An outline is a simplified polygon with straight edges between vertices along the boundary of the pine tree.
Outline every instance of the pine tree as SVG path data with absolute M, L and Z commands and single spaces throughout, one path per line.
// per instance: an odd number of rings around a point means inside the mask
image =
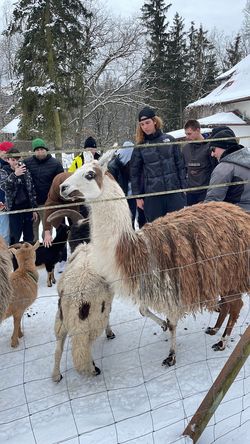
M 167 119 L 168 129 L 174 129 L 179 128 L 182 124 L 182 118 L 183 110 L 187 103 L 186 91 L 187 87 L 187 81 L 186 76 L 188 57 L 186 49 L 186 33 L 184 30 L 184 21 L 177 12 L 176 12 L 169 34 L 167 45 L 166 59 L 165 63 L 167 76 L 166 76 L 168 100 Z
M 188 83 L 187 92 L 189 96 L 189 102 L 196 100 L 209 92 L 215 86 L 216 80 L 215 80 L 219 72 L 215 52 L 213 46 L 207 37 L 207 31 L 204 31 L 202 26 L 198 29 L 195 28 L 194 23 L 192 23 L 188 33 L 188 37 L 187 50 L 189 57 L 188 56 L 187 78 Z
M 13 19 L 6 33 L 12 35 L 19 32 L 24 36 L 21 47 L 17 54 L 16 69 L 17 75 L 20 79 L 18 87 L 20 96 L 20 104 L 22 112 L 22 125 L 19 136 L 26 139 L 33 137 L 36 133 L 42 133 L 55 143 L 55 147 L 62 148 L 62 130 L 67 121 L 67 111 L 77 104 L 77 89 L 85 68 L 90 62 L 91 46 L 87 38 L 88 20 L 92 17 L 80 0 L 40 0 L 36 3 L 32 0 L 19 0 L 16 4 L 13 14 Z
M 142 8 L 142 17 L 143 23 L 146 29 L 145 33 L 148 53 L 144 61 L 144 66 L 142 72 L 142 81 L 152 92 L 150 97 L 145 98 L 151 105 L 156 107 L 159 113 L 163 118 L 166 113 L 167 103 L 166 93 L 167 85 L 166 79 L 167 77 L 165 60 L 166 62 L 167 37 L 168 39 L 166 16 L 168 10 L 171 4 L 165 5 L 164 0 L 146 0 Z
M 229 43 L 226 48 L 226 56 L 224 60 L 224 64 L 226 69 L 230 69 L 231 68 L 239 62 L 243 57 L 244 56 L 243 51 L 241 47 L 241 35 L 237 34 L 232 43 Z

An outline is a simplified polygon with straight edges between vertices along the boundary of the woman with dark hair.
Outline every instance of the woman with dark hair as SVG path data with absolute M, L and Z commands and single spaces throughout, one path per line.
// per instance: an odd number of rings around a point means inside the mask
M 145 146 L 134 148 L 131 160 L 131 175 L 132 193 L 135 195 L 141 193 L 141 179 L 143 176 L 143 185 L 144 193 L 156 193 L 173 190 L 178 190 L 182 188 L 186 188 L 186 175 L 184 161 L 183 157 L 178 145 L 172 144 L 161 146 L 161 144 L 174 141 L 173 137 L 162 132 L 163 124 L 162 119 L 156 115 L 153 109 L 146 106 L 139 112 L 136 134 L 136 144 Z M 147 221 L 149 222 L 170 212 L 183 208 L 186 204 L 186 196 L 181 192 L 171 194 L 151 196 L 141 199 L 137 199 L 137 206 L 144 210 Z

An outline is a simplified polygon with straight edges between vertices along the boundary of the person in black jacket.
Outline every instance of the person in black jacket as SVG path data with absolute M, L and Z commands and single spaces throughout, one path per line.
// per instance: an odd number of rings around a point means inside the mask
M 187 174 L 188 187 L 191 188 L 206 186 L 209 184 L 211 174 L 217 163 L 216 159 L 212 158 L 211 156 L 209 144 L 201 133 L 200 124 L 197 120 L 191 119 L 185 123 L 184 128 L 187 140 L 190 141 L 183 148 L 182 152 L 184 157 Z M 205 200 L 207 189 L 195 190 L 187 192 L 187 205 L 189 206 Z M 198 141 L 193 143 L 192 141 Z M 198 143 L 199 140 L 202 143 Z
M 6 207 L 8 211 L 20 210 L 32 208 L 36 208 L 37 207 L 35 190 L 31 176 L 24 163 L 20 161 L 19 150 L 15 148 L 11 148 L 7 154 L 7 159 L 8 165 L 4 166 L 0 171 L 0 186 L 5 193 Z M 31 243 L 33 242 L 33 219 L 36 220 L 38 216 L 36 212 L 28 211 L 30 212 L 22 212 L 9 215 L 10 237 L 10 245 L 19 242 L 19 241 L 23 233 L 23 241 Z
M 35 189 L 37 198 L 37 202 L 38 206 L 43 206 L 47 198 L 50 187 L 55 176 L 60 173 L 64 171 L 62 164 L 55 158 L 48 154 L 48 149 L 43 139 L 37 138 L 32 141 L 32 148 L 34 152 L 33 156 L 26 159 L 24 162 L 31 174 Z M 39 227 L 40 219 L 43 223 L 43 212 L 39 211 L 39 217 L 37 221 L 33 224 L 34 240 L 35 241 L 39 239 Z
M 143 185 L 144 193 L 155 193 L 186 188 L 186 177 L 184 161 L 178 145 L 172 145 L 161 146 L 162 143 L 174 141 L 173 137 L 162 132 L 163 123 L 160 117 L 156 115 L 154 110 L 149 107 L 144 107 L 139 114 L 139 121 L 136 133 L 136 144 L 145 144 L 145 147 L 139 147 L 134 149 L 131 160 L 131 174 L 132 194 L 141 194 L 141 179 L 143 176 Z M 149 222 L 170 212 L 183 208 L 187 202 L 183 192 L 150 197 L 145 197 L 145 199 L 137 199 L 137 206 L 144 210 L 147 221 Z

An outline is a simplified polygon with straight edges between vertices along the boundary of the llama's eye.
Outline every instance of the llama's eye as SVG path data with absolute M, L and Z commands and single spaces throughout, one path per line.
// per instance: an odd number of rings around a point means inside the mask
M 91 180 L 95 178 L 96 177 L 96 173 L 93 171 L 89 171 L 85 176 L 85 177 L 87 180 Z

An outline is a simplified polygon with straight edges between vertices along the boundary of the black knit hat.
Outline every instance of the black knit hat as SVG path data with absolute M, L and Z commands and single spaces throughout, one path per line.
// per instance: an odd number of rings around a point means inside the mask
M 151 119 L 156 116 L 154 109 L 153 109 L 148 106 L 145 106 L 139 113 L 138 118 L 139 122 L 143 121 L 147 119 Z
M 97 146 L 96 140 L 92 137 L 91 136 L 87 138 L 84 143 L 84 148 L 96 148 Z
M 209 139 L 219 139 L 230 138 L 231 136 L 231 139 L 225 140 L 215 140 L 210 142 L 210 148 L 214 147 L 218 147 L 226 150 L 229 149 L 239 146 L 235 137 L 235 133 L 228 127 L 226 126 L 222 126 L 224 127 L 220 127 L 214 128 L 211 134 Z

